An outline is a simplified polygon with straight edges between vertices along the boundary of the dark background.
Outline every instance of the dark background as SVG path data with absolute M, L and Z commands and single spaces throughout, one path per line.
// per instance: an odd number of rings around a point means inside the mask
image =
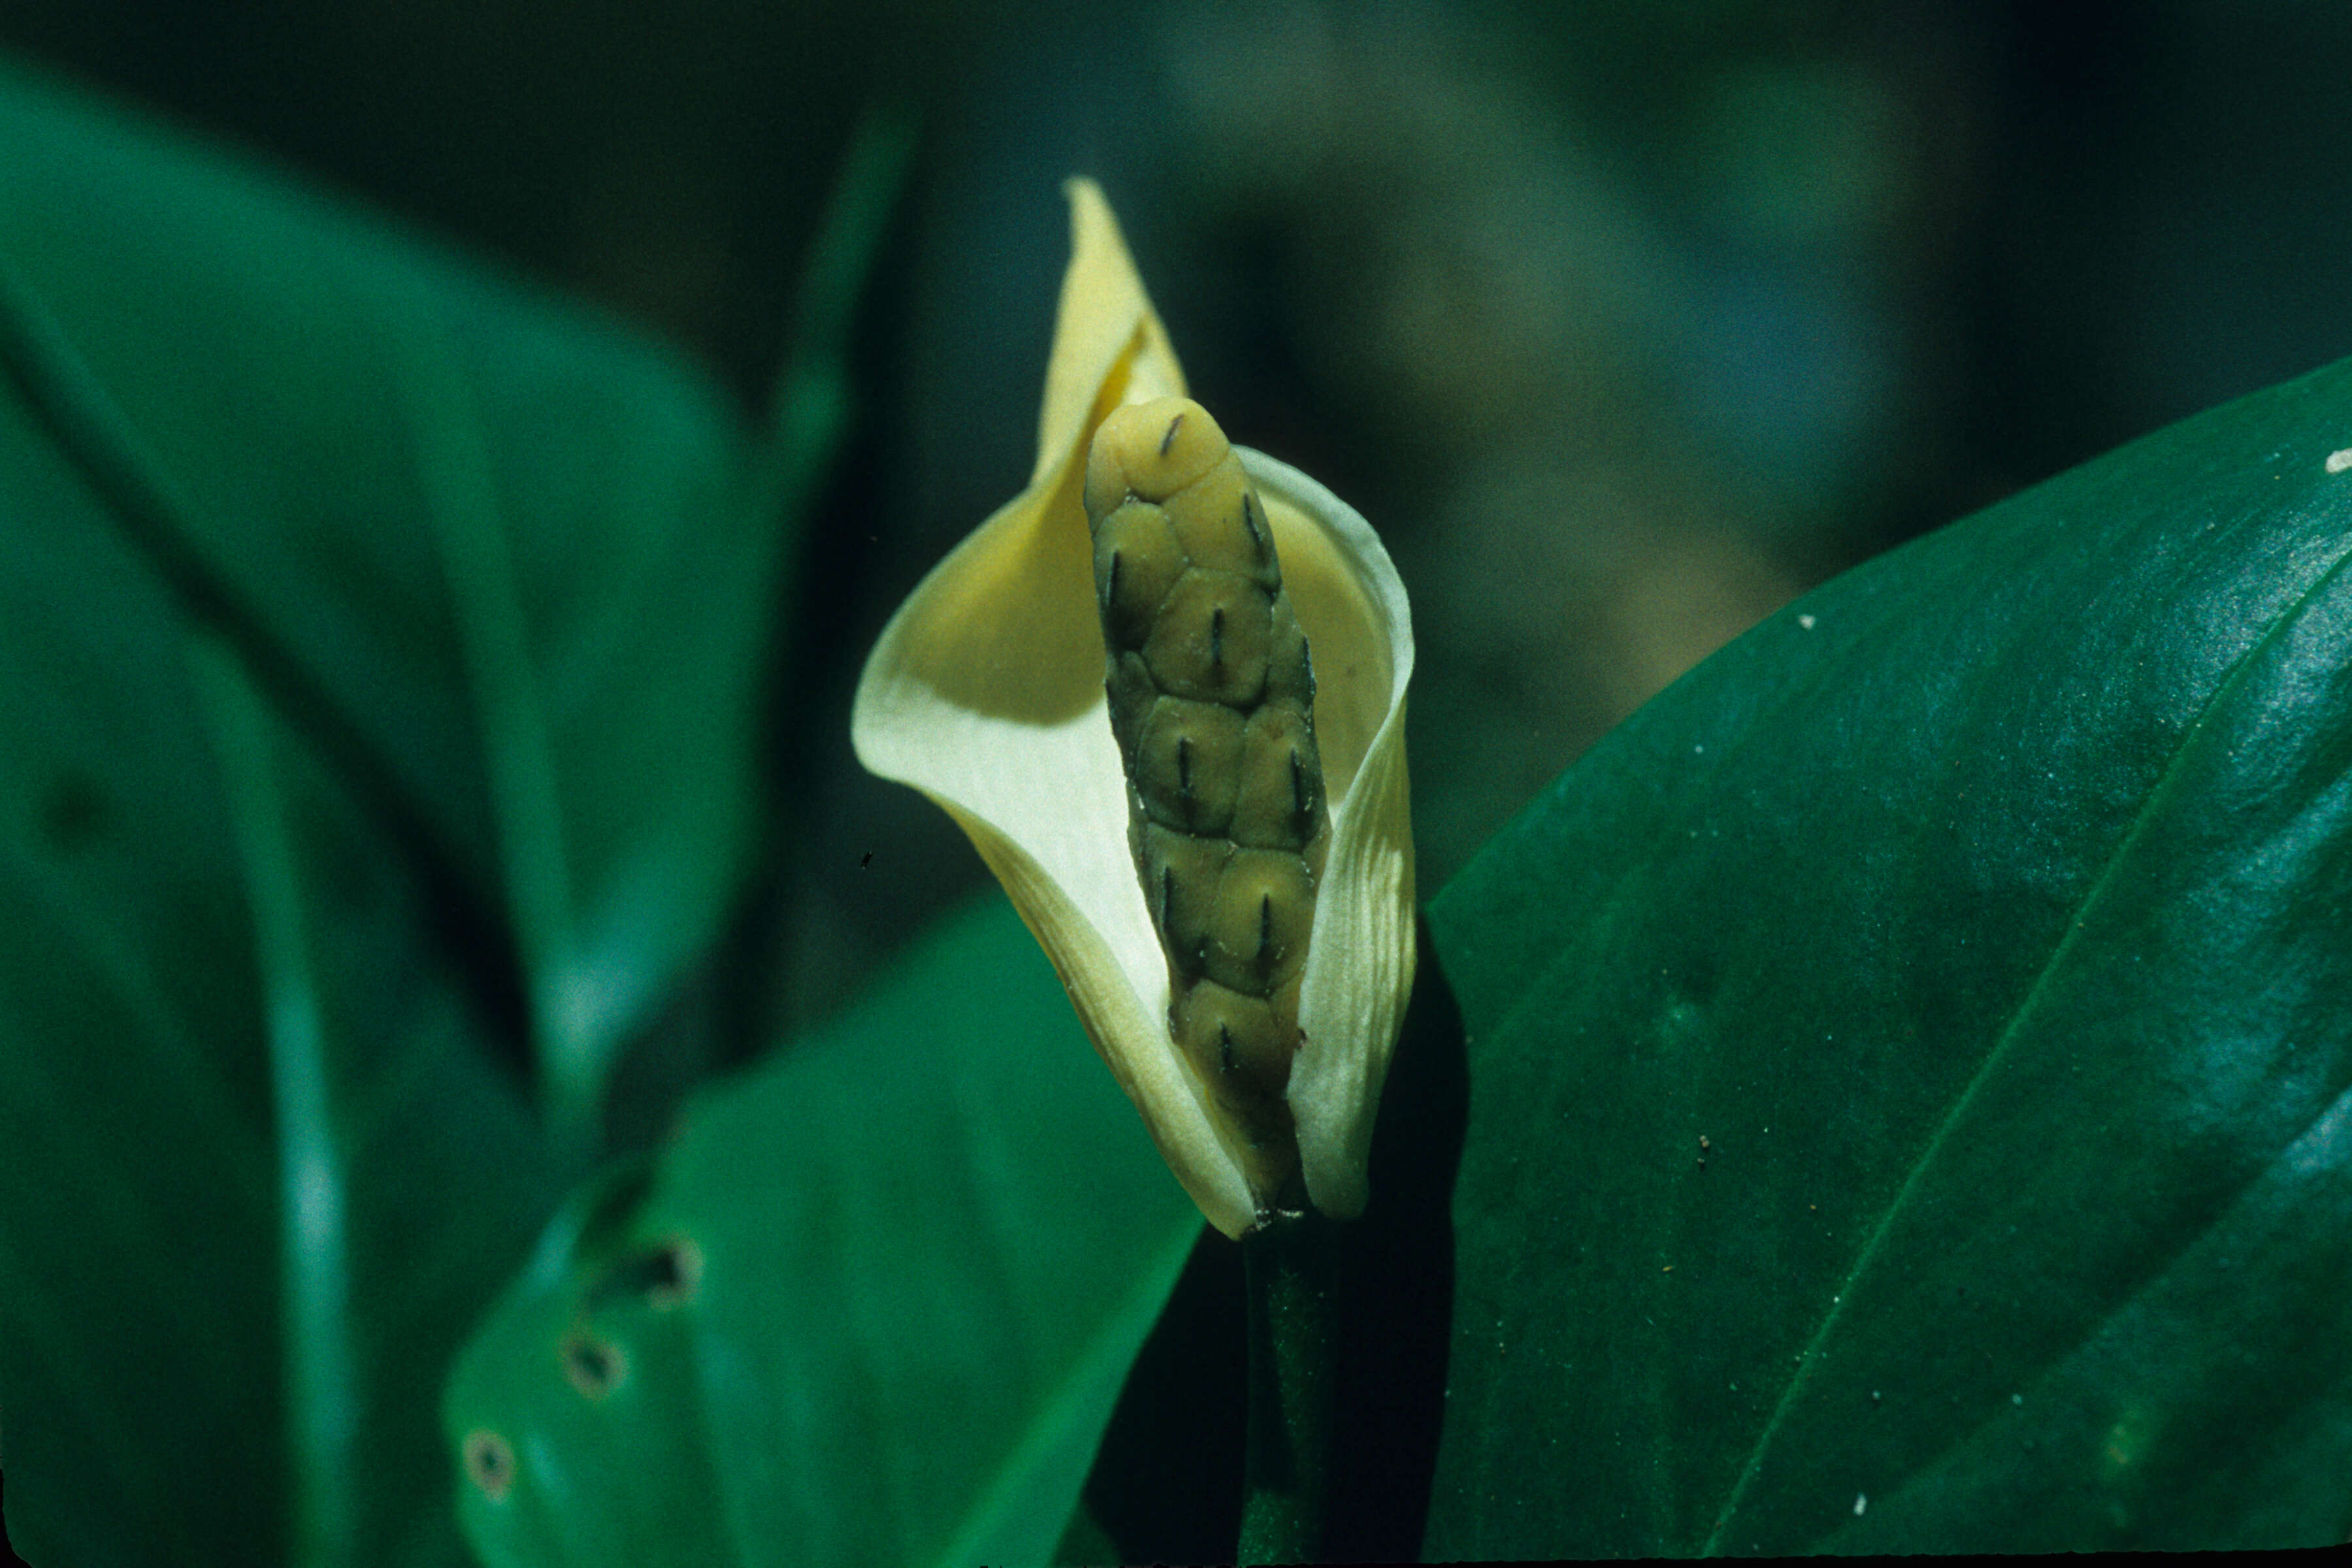
M 1105 182 L 1194 383 L 1233 434 L 1322 477 L 1383 530 L 1413 595 L 1421 648 L 1412 747 L 1424 891 L 1434 891 L 1496 827 L 1610 724 L 1751 620 L 1836 570 L 2168 421 L 2352 352 L 2352 9 L 2312 0 L 1997 4 L 1956 0 L 1286 0 L 1277 4 L 671 0 L 5 0 L 0 41 L 326 183 L 689 346 L 752 407 L 784 349 L 786 303 L 829 179 L 861 113 L 894 102 L 919 114 L 920 151 L 857 341 L 861 420 L 812 539 L 776 703 L 775 784 L 788 847 L 722 963 L 760 968 L 769 1027 L 824 1013 L 921 922 L 985 875 L 940 813 L 858 772 L 846 743 L 847 691 L 874 631 L 922 570 L 1024 481 L 1066 231 L 1058 182 L 1081 170 Z

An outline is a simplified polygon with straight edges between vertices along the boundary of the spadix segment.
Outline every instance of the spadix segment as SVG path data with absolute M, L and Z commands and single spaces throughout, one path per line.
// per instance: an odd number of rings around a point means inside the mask
M 1206 1085 L 1263 1207 L 1299 1205 L 1297 1143 L 1286 1092 L 1299 1044 L 1298 991 L 1329 834 L 1313 718 L 1314 680 L 1307 646 L 1283 588 L 1279 559 L 1265 510 L 1215 420 L 1189 398 L 1160 398 L 1115 409 L 1099 426 L 1089 454 L 1086 495 L 1108 659 L 1106 692 L 1129 786 L 1130 843 L 1147 906 L 1169 963 L 1171 1036 Z

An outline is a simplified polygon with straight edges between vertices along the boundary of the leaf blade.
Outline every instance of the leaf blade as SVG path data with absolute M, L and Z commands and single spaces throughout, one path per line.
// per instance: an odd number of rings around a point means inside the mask
M 532 299 L 486 270 L 0 60 L 0 230 L 8 388 L 0 413 L 0 879 L 14 914 L 0 933 L 0 1361 L 14 1540 L 40 1561 L 271 1562 L 290 1552 L 300 1400 L 287 1402 L 288 1280 L 305 1258 L 279 1180 L 280 1132 L 329 1124 L 348 1214 L 341 1310 L 319 1313 L 321 1335 L 352 1344 L 350 1442 L 318 1464 L 317 1555 L 415 1566 L 461 1557 L 430 1405 L 449 1354 L 560 1184 L 512 1077 L 529 993 L 585 1004 L 589 1046 L 606 1054 L 707 942 L 741 879 L 756 833 L 752 693 L 786 527 L 740 506 L 741 435 L 709 381 L 607 322 Z M 512 593 L 528 646 L 497 650 L 541 706 L 578 923 L 568 979 L 560 941 L 518 953 L 505 923 L 530 890 L 503 856 L 479 729 L 502 723 L 467 684 L 447 563 L 436 555 L 394 352 L 425 329 L 473 405 L 478 488 L 514 524 Z M 270 980 L 315 1011 L 320 1096 L 273 1092 Z M 189 639 L 222 639 L 234 654 L 201 655 L 214 694 L 190 674 Z M 674 604 L 691 624 L 673 637 L 646 606 Z
M 546 1268 L 525 1277 L 486 1324 L 450 1384 L 445 1426 L 453 1447 L 493 1432 L 523 1461 L 503 1497 L 469 1487 L 461 1504 L 469 1532 L 488 1562 L 1047 1562 L 1066 1521 L 1124 1374 L 1198 1232 L 1199 1219 L 1084 1038 L 1059 984 L 1019 921 L 993 900 L 926 943 L 881 993 L 748 1079 L 698 1102 L 650 1184 L 608 1231 L 552 1237 Z M 610 1287 L 631 1262 L 689 1242 L 693 1300 L 666 1304 Z M 560 1347 L 581 1332 L 619 1347 L 632 1383 L 594 1395 L 558 1374 Z M 574 1529 L 553 1502 L 555 1484 L 597 1510 L 594 1528 Z
M 2314 947 L 2342 934 L 2346 822 L 2332 790 L 2352 697 L 2345 688 L 2344 493 L 2322 463 L 2345 416 L 2348 380 L 2340 366 L 2164 433 L 1843 578 L 1760 626 L 1601 744 L 1438 900 L 1431 916 L 1473 1040 L 1474 1128 L 1456 1205 L 1465 1252 L 1454 1393 L 1429 1551 L 1487 1556 L 1819 1550 L 2027 1550 L 2331 1539 L 2341 1528 L 2310 1465 L 2230 1500 L 2190 1483 L 2199 1464 L 2227 1470 L 2216 1406 L 2166 1426 L 2171 1447 L 2108 1473 L 2093 1437 L 2065 1426 L 2123 1390 L 2120 1373 L 2036 1404 L 2035 1382 L 2129 1314 L 2134 1271 L 2152 1277 L 2232 1178 L 2247 1179 L 2331 1106 L 2352 1067 L 2342 1025 L 2314 1001 L 2339 979 Z M 2284 1292 L 2261 1325 L 2266 1378 L 2296 1365 L 2313 1384 L 2284 1406 L 2241 1405 L 2257 1430 L 2338 1420 L 2346 1366 L 2306 1347 L 2328 1307 L 2291 1249 L 2238 1262 Z M 2095 1506 L 2068 1510 L 1985 1451 L 1933 1487 L 1919 1479 L 1994 1426 Z M 2289 1492 L 2303 1511 L 2263 1525 L 2246 1498 Z M 2161 1384 L 2158 1363 L 2126 1343 L 2118 1363 Z

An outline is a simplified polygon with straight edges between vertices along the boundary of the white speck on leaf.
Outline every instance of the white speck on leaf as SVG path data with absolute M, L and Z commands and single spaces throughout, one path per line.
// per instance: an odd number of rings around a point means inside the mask
M 2329 474 L 2340 473 L 2352 467 L 2352 447 L 2331 452 L 2325 460 L 2325 471 Z
M 1801 629 L 1809 630 L 1813 629 L 1817 623 L 1816 616 L 1809 613 L 1798 615 L 1797 621 Z M 2332 457 L 2329 460 L 2332 466 L 2336 458 Z M 2337 454 L 2337 456 L 2346 456 L 2348 454 Z
M 1860 1517 L 1864 1513 L 1866 1507 L 1866 1498 L 1864 1494 L 1858 1493 L 1853 1505 L 1853 1512 L 1855 1516 Z

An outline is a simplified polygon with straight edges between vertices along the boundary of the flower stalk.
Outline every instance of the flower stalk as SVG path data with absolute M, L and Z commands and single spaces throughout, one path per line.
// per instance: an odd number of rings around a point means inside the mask
M 1242 1241 L 1248 1318 L 1248 1402 L 1244 1503 L 1236 1561 L 1246 1565 L 1321 1562 L 1328 1551 L 1330 1450 L 1335 1392 L 1336 1289 L 1339 1262 L 1336 1226 L 1324 1216 L 1311 1213 L 1287 1216 L 1255 1230 Z

